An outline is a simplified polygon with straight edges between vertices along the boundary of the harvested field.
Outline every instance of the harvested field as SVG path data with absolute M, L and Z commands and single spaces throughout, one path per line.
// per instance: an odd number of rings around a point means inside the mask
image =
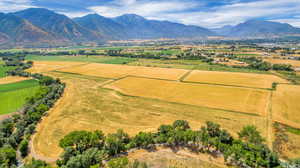
M 272 108 L 274 120 L 278 120 L 282 122 L 280 123 L 284 122 L 284 124 L 290 125 L 292 126 L 296 124 L 291 125 L 289 122 L 298 123 L 300 126 L 300 102 L 299 104 L 300 96 L 300 86 L 296 85 L 279 85 L 278 87 L 277 85 L 277 90 L 273 93 Z
M 262 117 L 251 115 L 246 115 L 242 113 L 232 113 L 227 111 L 195 106 L 181 104 L 145 98 L 128 96 L 124 96 L 113 90 L 102 88 L 102 85 L 108 81 L 106 79 L 87 76 L 54 72 L 46 74 L 52 76 L 61 78 L 67 85 L 64 95 L 39 125 L 36 133 L 33 138 L 33 145 L 35 153 L 43 157 L 57 158 L 62 150 L 58 146 L 58 141 L 68 133 L 75 130 L 101 130 L 107 133 L 114 133 L 118 128 L 122 128 L 132 136 L 136 134 L 140 131 L 154 131 L 162 124 L 169 124 L 176 120 L 180 119 L 189 121 L 193 129 L 197 129 L 207 121 L 212 121 L 221 124 L 222 127 L 228 130 L 234 135 L 245 125 L 256 125 L 263 135 L 266 136 L 266 120 Z
M 124 77 L 129 75 L 134 76 L 138 76 L 152 78 L 157 78 L 171 80 L 177 80 L 186 73 L 188 72 L 187 70 L 179 69 L 156 68 L 150 67 L 139 67 L 135 66 L 117 65 L 103 64 L 91 63 L 93 64 L 88 64 L 86 65 L 67 68 L 62 69 L 59 71 L 64 72 L 75 73 L 84 75 L 95 76 L 106 78 L 119 78 Z
M 217 86 L 202 84 L 183 83 L 179 82 L 140 78 L 128 77 L 117 81 L 105 87 L 115 89 L 127 95 L 151 98 L 162 100 L 170 102 L 182 103 L 191 105 L 202 106 L 227 110 L 232 111 L 240 112 L 249 113 L 257 115 L 264 115 L 266 110 L 267 106 L 268 99 L 270 95 L 270 92 L 265 90 L 230 87 Z
M 294 67 L 300 67 L 300 61 L 295 60 L 281 59 L 265 59 L 265 61 L 270 62 L 272 64 L 289 64 L 293 66 Z
M 77 62 L 66 62 L 60 61 L 62 62 L 56 61 L 34 61 L 34 63 L 33 67 L 28 70 L 29 72 L 34 73 L 39 73 L 51 71 L 56 70 L 63 68 L 65 68 L 78 65 L 84 64 L 85 63 Z
M 184 81 L 189 82 L 195 82 L 212 84 L 229 85 L 248 87 L 257 88 L 272 88 L 272 84 L 273 82 L 280 83 L 287 83 L 289 82 L 279 77 L 272 75 L 261 74 L 241 73 L 222 72 L 212 71 L 193 71 L 186 79 L 185 77 Z
M 20 82 L 21 81 L 28 80 L 28 78 L 16 76 L 7 76 L 9 77 L 0 78 L 0 86 L 2 84 L 6 84 Z

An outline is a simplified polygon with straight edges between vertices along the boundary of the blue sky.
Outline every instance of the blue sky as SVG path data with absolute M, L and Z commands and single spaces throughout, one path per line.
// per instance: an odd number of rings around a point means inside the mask
M 300 28 L 300 0 L 0 0 L 0 12 L 12 12 L 32 7 L 40 7 L 47 8 L 66 15 L 70 17 L 78 17 L 92 13 L 97 13 L 103 16 L 110 17 L 115 17 L 127 13 L 131 13 L 143 16 L 149 19 L 162 20 L 167 20 L 192 25 L 196 25 L 211 28 L 220 27 L 226 25 L 234 25 L 250 19 L 259 19 L 275 21 L 291 24 Z

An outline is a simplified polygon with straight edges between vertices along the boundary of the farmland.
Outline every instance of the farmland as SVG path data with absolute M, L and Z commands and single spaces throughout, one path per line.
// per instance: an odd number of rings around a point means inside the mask
M 5 114 L 12 113 L 10 112 L 15 112 L 21 108 L 24 104 L 26 100 L 26 98 L 33 96 L 35 93 L 39 88 L 39 83 L 34 80 L 26 80 L 20 82 L 0 85 L 0 98 L 1 102 L 0 107 L 0 115 Z
M 254 125 L 263 136 L 268 146 L 272 147 L 275 137 L 272 123 L 276 122 L 299 128 L 298 107 L 296 101 L 300 99 L 298 90 L 291 79 L 293 72 L 277 71 L 270 69 L 266 70 L 248 66 L 254 62 L 263 63 L 256 59 L 250 60 L 254 56 L 267 56 L 263 52 L 255 50 L 251 51 L 239 49 L 235 51 L 227 48 L 201 48 L 197 49 L 174 47 L 164 47 L 160 49 L 142 47 L 138 48 L 132 47 L 110 48 L 117 51 L 111 53 L 116 55 L 108 56 L 107 48 L 83 49 L 79 52 L 74 50 L 69 51 L 61 49 L 66 55 L 48 51 L 43 55 L 27 55 L 25 60 L 34 60 L 33 66 L 28 72 L 39 73 L 61 79 L 66 85 L 65 92 L 61 98 L 37 126 L 36 132 L 33 136 L 30 143 L 31 149 L 31 155 L 38 159 L 54 162 L 59 156 L 63 150 L 59 146 L 59 140 L 72 131 L 81 130 L 93 131 L 102 130 L 105 134 L 114 133 L 120 127 L 131 136 L 137 135 L 140 131 L 153 132 L 162 124 L 169 124 L 176 120 L 187 120 L 190 124 L 192 129 L 196 130 L 207 121 L 218 123 L 236 137 L 243 126 Z M 178 158 L 172 160 L 167 157 L 177 157 L 178 155 L 164 149 L 151 154 L 144 151 L 128 156 L 129 159 L 150 160 L 151 164 L 163 162 L 171 166 L 181 166 L 186 167 L 187 161 L 183 161 Z M 281 155 L 293 158 L 300 157 L 296 133 L 289 132 L 289 146 L 294 150 L 282 151 Z M 196 162 L 189 160 L 190 166 L 200 164 L 206 168 L 211 160 L 203 156 Z M 10 84 L 24 80 L 16 77 L 5 77 L 2 84 Z M 11 86 L 11 92 L 14 97 L 13 90 L 18 90 L 18 86 Z M 180 150 L 179 155 L 192 155 Z M 231 61 L 237 62 L 231 66 Z M 164 154 L 167 158 L 160 158 Z M 219 167 L 218 163 L 212 167 Z M 214 159 L 213 163 L 219 162 Z M 192 57 L 196 55 L 201 58 Z M 295 87 L 293 89 L 285 86 Z
M 10 76 L 6 77 L 0 78 L 0 85 L 5 84 L 14 83 L 26 80 L 28 80 L 28 78 L 15 76 Z
M 226 87 L 220 86 L 203 85 L 187 83 L 182 83 L 176 82 L 151 79 L 129 77 L 113 83 L 107 86 L 109 88 L 115 89 L 127 95 L 137 96 L 158 99 L 166 101 L 181 103 L 200 106 L 206 106 L 206 107 L 222 109 L 230 111 L 234 111 L 257 114 L 257 115 L 264 114 L 266 110 L 267 106 L 267 101 L 269 94 L 267 91 L 251 89 Z
M 42 121 L 38 128 L 33 140 L 35 151 L 38 155 L 54 158 L 58 157 L 62 150 L 58 146 L 58 140 L 68 133 L 75 130 L 94 130 L 98 129 L 102 130 L 106 133 L 110 133 L 115 132 L 116 128 L 122 128 L 131 135 L 134 135 L 140 131 L 155 131 L 160 124 L 170 123 L 179 118 L 189 121 L 192 127 L 196 129 L 207 121 L 212 121 L 220 123 L 223 127 L 229 129 L 233 133 L 240 130 L 241 125 L 255 124 L 261 132 L 266 136 L 266 122 L 265 118 L 254 115 L 247 115 L 240 113 L 229 112 L 225 110 L 190 105 L 140 97 L 126 96 L 114 90 L 104 88 L 101 86 L 113 81 L 103 78 L 57 72 L 50 72 L 46 74 L 62 79 L 67 85 L 65 94 L 55 107 L 50 111 L 48 116 Z
M 273 64 L 289 64 L 293 66 L 294 67 L 300 67 L 300 61 L 298 60 L 293 60 L 279 59 L 266 59 L 264 60 Z
M 129 66 L 123 65 L 119 65 L 99 64 L 94 63 L 90 64 L 86 64 L 86 65 L 67 68 L 60 69 L 59 71 L 64 72 L 74 73 L 92 76 L 95 76 L 107 78 L 121 78 L 127 76 L 139 76 L 151 78 L 156 78 L 173 80 L 177 80 L 181 77 L 186 73 L 188 72 L 187 70 L 179 69 L 171 69 L 159 68 L 143 67 Z
M 273 107 L 274 118 L 280 120 L 278 121 L 283 121 L 283 123 L 290 123 L 288 122 L 297 123 L 298 123 L 299 126 L 300 120 L 300 104 L 298 103 L 300 99 L 300 86 L 292 85 L 279 85 L 276 92 L 274 92 L 273 99 L 272 103 L 273 101 L 272 109 Z
M 272 87 L 272 83 L 288 83 L 288 81 L 284 80 L 283 79 L 273 75 L 258 74 L 242 73 L 219 72 L 212 71 L 194 71 L 183 81 L 192 82 L 206 83 L 213 84 L 226 85 L 241 86 L 245 87 L 262 88 L 270 88 Z

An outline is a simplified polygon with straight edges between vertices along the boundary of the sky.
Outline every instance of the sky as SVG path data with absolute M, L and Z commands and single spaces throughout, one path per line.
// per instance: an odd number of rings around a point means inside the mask
M 136 14 L 144 17 L 148 19 L 161 20 L 166 20 L 191 25 L 195 25 L 210 28 L 216 28 L 228 25 L 235 25 L 248 20 L 252 19 L 267 20 L 287 23 L 300 28 L 300 0 L 0 0 L 0 12 L 8 13 L 30 8 L 46 8 L 73 18 L 96 13 L 103 16 L 110 17 L 114 17 L 126 14 Z

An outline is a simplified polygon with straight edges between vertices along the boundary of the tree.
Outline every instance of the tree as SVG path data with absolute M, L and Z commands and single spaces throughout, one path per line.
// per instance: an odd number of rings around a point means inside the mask
M 30 163 L 24 165 L 23 167 L 26 168 L 44 168 L 48 167 L 47 163 L 43 161 L 39 160 L 36 160 L 33 158 Z
M 69 134 L 59 141 L 59 146 L 63 148 L 69 147 L 73 147 L 78 151 L 82 152 L 88 149 L 89 148 L 95 147 L 99 149 L 103 147 L 104 143 L 104 134 L 100 131 L 91 132 L 85 131 L 74 131 Z
M 181 130 L 186 131 L 184 130 L 190 129 L 190 127 L 188 122 L 184 120 L 178 120 L 173 123 L 173 128 L 176 130 Z
M 0 149 L 0 167 L 10 167 L 12 165 L 16 164 L 17 160 L 16 159 L 16 151 L 10 146 L 5 146 L 1 148 Z
M 264 139 L 260 134 L 256 127 L 252 125 L 247 126 L 243 127 L 243 128 L 238 134 L 240 139 L 244 140 L 246 142 L 257 144 L 262 144 L 264 141 Z
M 23 140 L 22 141 L 20 144 L 19 150 L 21 154 L 22 158 L 23 157 L 27 156 L 28 152 L 28 143 L 29 145 L 28 140 L 25 139 Z

